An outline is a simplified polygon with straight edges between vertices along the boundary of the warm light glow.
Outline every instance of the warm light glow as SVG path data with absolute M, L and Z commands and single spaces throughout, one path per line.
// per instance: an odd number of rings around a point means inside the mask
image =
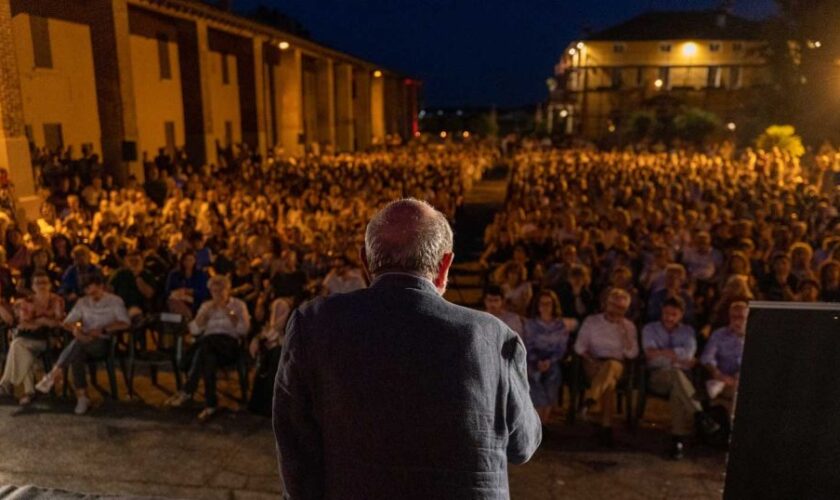
M 698 51 L 698 47 L 696 43 L 692 42 L 686 42 L 682 47 L 682 51 L 683 55 L 688 57 L 695 56 Z
M 378 70 L 376 70 L 373 72 L 373 76 L 376 78 L 381 78 L 382 76 L 382 71 Z
M 582 50 L 584 47 L 585 46 L 583 42 L 578 42 L 576 46 L 576 47 L 578 50 Z
M 447 136 L 448 135 L 446 131 L 441 131 L 440 133 L 440 137 L 443 139 L 445 139 Z
M 663 80 L 661 79 L 656 79 L 654 83 L 654 86 L 658 89 L 662 88 L 662 87 L 664 84 Z
M 566 109 L 562 109 L 559 114 L 560 117 L 562 118 L 566 118 L 568 115 L 569 114 L 567 110 Z
M 574 48 L 572 48 L 568 50 L 569 55 L 574 56 L 577 52 L 578 51 Z
M 464 131 L 462 135 L 465 139 L 470 137 L 470 132 L 468 131 Z
M 727 125 L 727 129 L 731 131 L 735 131 L 736 129 L 736 124 L 733 122 L 729 122 Z
M 278 48 L 281 50 L 286 50 L 290 48 L 290 43 L 286 41 L 282 41 L 278 43 Z
M 821 46 L 821 42 L 819 41 L 815 41 L 814 44 L 815 48 L 820 48 Z
M 418 131 L 417 130 L 414 134 L 415 137 L 420 137 L 421 135 L 422 134 Z
M 609 132 L 611 133 L 615 132 L 616 128 L 615 125 L 610 124 L 608 128 Z

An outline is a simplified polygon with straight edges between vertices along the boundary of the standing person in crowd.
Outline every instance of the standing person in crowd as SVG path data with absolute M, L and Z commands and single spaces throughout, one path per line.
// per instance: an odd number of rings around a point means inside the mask
M 590 288 L 590 277 L 588 268 L 581 264 L 577 264 L 570 267 L 567 281 L 560 283 L 559 288 L 555 290 L 561 303 L 561 308 L 567 316 L 576 319 L 579 323 L 596 310 L 596 302 L 595 297 Z
M 69 365 L 72 371 L 73 383 L 77 400 L 75 414 L 81 415 L 87 412 L 90 406 L 90 400 L 87 393 L 86 366 L 89 359 L 101 358 L 108 355 L 111 343 L 111 334 L 129 327 L 130 321 L 124 304 L 121 298 L 106 291 L 103 276 L 94 273 L 87 276 L 83 286 L 84 296 L 79 299 L 64 319 L 62 325 L 73 334 L 74 339 L 65 347 L 51 371 L 35 386 L 39 392 L 46 393 L 51 390 L 55 382 L 61 379 L 64 367 Z
M 711 400 L 721 402 L 731 413 L 739 379 L 749 308 L 747 302 L 732 302 L 729 309 L 729 324 L 714 331 L 708 341 L 700 358 L 700 362 L 708 371 L 711 377 L 707 384 L 707 391 Z
M 670 407 L 672 444 L 670 454 L 673 459 L 683 459 L 686 439 L 693 435 L 696 422 L 707 433 L 711 434 L 717 430 L 714 421 L 704 414 L 701 404 L 695 397 L 695 390 L 689 372 L 694 368 L 697 343 L 694 329 L 682 322 L 685 306 L 683 301 L 678 296 L 665 299 L 661 307 L 661 320 L 646 324 L 642 330 L 642 343 L 646 359 L 648 383 L 651 392 L 668 397 Z
M 795 299 L 798 282 L 796 276 L 791 273 L 791 262 L 790 257 L 787 253 L 779 252 L 772 257 L 771 262 L 771 271 L 759 284 L 762 299 L 770 301 L 791 301 Z
M 498 318 L 521 337 L 523 337 L 525 332 L 525 326 L 523 318 L 518 314 L 508 310 L 503 297 L 503 293 L 500 287 L 492 284 L 485 289 L 483 301 L 485 307 L 485 311 Z
M 185 358 L 185 364 L 189 367 L 187 380 L 182 390 L 167 400 L 166 405 L 178 408 L 193 398 L 199 383 L 203 378 L 205 391 L 205 407 L 198 415 L 199 420 L 204 421 L 213 416 L 218 410 L 218 397 L 216 391 L 217 369 L 235 363 L 240 353 L 240 343 L 252 326 L 246 304 L 241 300 L 230 296 L 231 287 L 229 279 L 226 275 L 216 275 L 208 281 L 211 298 L 203 303 L 189 326 L 190 332 L 196 339 Z
M 536 303 L 537 309 L 535 317 L 528 319 L 525 324 L 525 340 L 527 349 L 528 371 L 531 398 L 543 426 L 549 423 L 553 408 L 557 406 L 562 388 L 562 371 L 561 362 L 566 354 L 569 342 L 570 334 L 577 326 L 576 321 L 572 320 L 567 321 L 562 316 L 559 300 L 554 292 L 546 289 L 538 293 Z
M 824 302 L 840 302 L 840 262 L 830 259 L 823 262 L 819 268 L 820 290 L 820 300 Z
M 615 410 L 616 387 L 625 370 L 625 361 L 637 358 L 639 351 L 636 326 L 625 316 L 630 306 L 631 296 L 624 290 L 616 288 L 608 292 L 604 313 L 589 316 L 582 324 L 574 347 L 575 351 L 582 359 L 585 375 L 590 385 L 589 396 L 584 403 L 585 414 L 599 402 L 602 411 L 599 434 L 599 439 L 604 445 L 613 446 L 612 418 Z

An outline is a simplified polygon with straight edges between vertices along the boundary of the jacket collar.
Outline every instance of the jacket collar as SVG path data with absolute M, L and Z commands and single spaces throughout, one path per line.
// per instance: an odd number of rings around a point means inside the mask
M 371 288 L 390 287 L 394 287 L 416 289 L 433 293 L 438 295 L 438 291 L 433 282 L 426 278 L 414 274 L 402 272 L 386 272 L 375 277 L 371 284 Z

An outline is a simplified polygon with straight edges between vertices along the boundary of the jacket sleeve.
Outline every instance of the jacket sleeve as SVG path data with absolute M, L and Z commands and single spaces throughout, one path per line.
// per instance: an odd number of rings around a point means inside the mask
M 310 374 L 305 347 L 306 336 L 304 332 L 299 311 L 295 310 L 288 322 L 286 332 L 286 339 L 276 377 L 273 404 L 273 425 L 280 462 L 280 471 L 287 500 L 312 499 L 321 499 L 324 494 L 323 488 L 324 480 L 322 440 L 319 426 L 314 416 Z
M 507 448 L 507 458 L 510 463 L 521 464 L 527 462 L 538 448 L 542 438 L 541 424 L 530 397 L 526 366 L 526 351 L 522 340 L 517 336 L 507 341 L 503 347 L 503 361 L 508 381 L 508 388 L 507 407 L 505 413 L 509 436 Z

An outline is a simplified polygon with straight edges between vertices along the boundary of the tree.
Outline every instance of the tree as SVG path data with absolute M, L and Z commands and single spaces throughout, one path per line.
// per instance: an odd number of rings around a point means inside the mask
M 640 142 L 650 138 L 654 133 L 657 127 L 657 118 L 655 113 L 650 110 L 639 110 L 634 112 L 627 118 L 625 128 L 625 133 L 628 138 L 635 142 Z
M 756 147 L 762 150 L 768 151 L 776 148 L 787 152 L 796 157 L 801 157 L 805 152 L 801 137 L 797 135 L 794 127 L 790 125 L 774 125 L 767 128 L 756 140 Z
M 703 144 L 710 136 L 720 129 L 721 121 L 714 113 L 698 108 L 689 107 L 685 109 L 673 119 L 677 135 L 681 139 L 699 145 Z

